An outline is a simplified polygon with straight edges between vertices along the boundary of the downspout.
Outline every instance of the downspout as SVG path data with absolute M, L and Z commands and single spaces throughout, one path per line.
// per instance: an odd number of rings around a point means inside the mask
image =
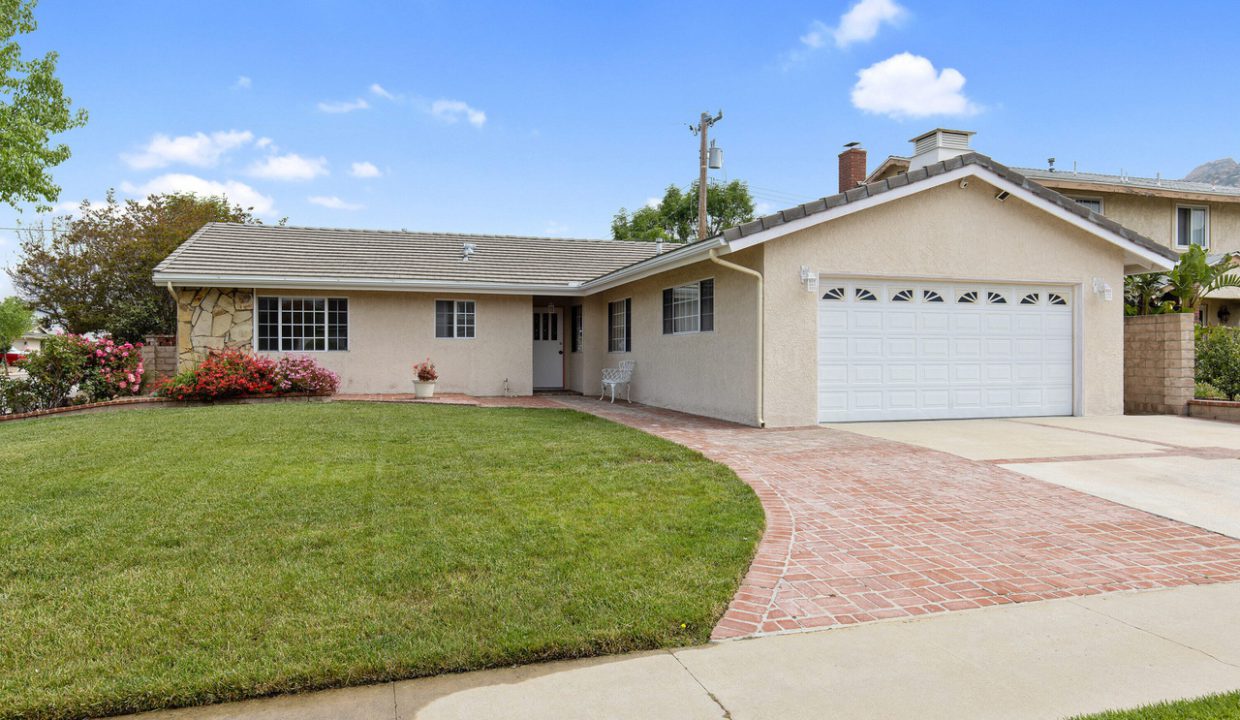
M 755 277 L 757 281 L 757 362 L 756 387 L 757 423 L 759 427 L 765 427 L 764 408 L 764 281 L 762 273 L 753 269 L 718 258 L 717 249 L 712 248 L 709 252 L 709 258 L 712 262 L 727 268 Z

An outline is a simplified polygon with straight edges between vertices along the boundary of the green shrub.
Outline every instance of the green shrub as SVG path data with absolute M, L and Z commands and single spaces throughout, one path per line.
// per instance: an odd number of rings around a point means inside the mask
M 15 413 L 25 413 L 38 408 L 38 400 L 28 379 L 9 376 L 0 373 L 0 415 Z
M 1195 386 L 1195 392 L 1194 397 L 1198 399 L 1221 400 L 1229 400 L 1228 396 L 1213 385 L 1205 382 L 1197 382 Z
M 69 399 L 76 387 L 87 379 L 90 348 L 90 341 L 75 335 L 51 335 L 43 340 L 38 351 L 30 353 L 20 361 L 20 368 L 27 373 L 30 387 L 38 407 L 43 409 L 59 407 L 69 404 Z
M 1196 338 L 1196 381 L 1213 386 L 1230 400 L 1240 396 L 1240 329 L 1217 327 L 1198 328 Z

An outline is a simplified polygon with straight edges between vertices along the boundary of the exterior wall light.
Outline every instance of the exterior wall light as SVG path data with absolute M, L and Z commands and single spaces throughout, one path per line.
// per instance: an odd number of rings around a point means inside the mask
M 818 285 L 818 277 L 817 273 L 813 272 L 810 267 L 803 264 L 800 268 L 800 282 L 804 285 L 807 292 L 816 293 Z
M 1092 283 L 1094 293 L 1104 298 L 1105 301 L 1112 301 L 1113 297 L 1113 291 L 1110 285 L 1100 278 L 1094 277 Z

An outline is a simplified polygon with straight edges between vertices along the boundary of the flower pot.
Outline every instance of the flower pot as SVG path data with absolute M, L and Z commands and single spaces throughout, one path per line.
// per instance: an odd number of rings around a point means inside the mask
M 434 394 L 435 383 L 434 381 L 428 382 L 415 381 L 415 397 L 420 399 L 425 398 L 432 398 Z

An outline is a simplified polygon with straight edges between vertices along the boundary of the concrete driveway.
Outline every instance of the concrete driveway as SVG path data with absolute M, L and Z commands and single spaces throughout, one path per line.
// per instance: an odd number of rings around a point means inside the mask
M 1009 470 L 1240 539 L 1240 424 L 1169 416 L 1104 416 L 987 420 L 868 423 L 830 426 L 859 434 L 906 443 L 998 465 Z

